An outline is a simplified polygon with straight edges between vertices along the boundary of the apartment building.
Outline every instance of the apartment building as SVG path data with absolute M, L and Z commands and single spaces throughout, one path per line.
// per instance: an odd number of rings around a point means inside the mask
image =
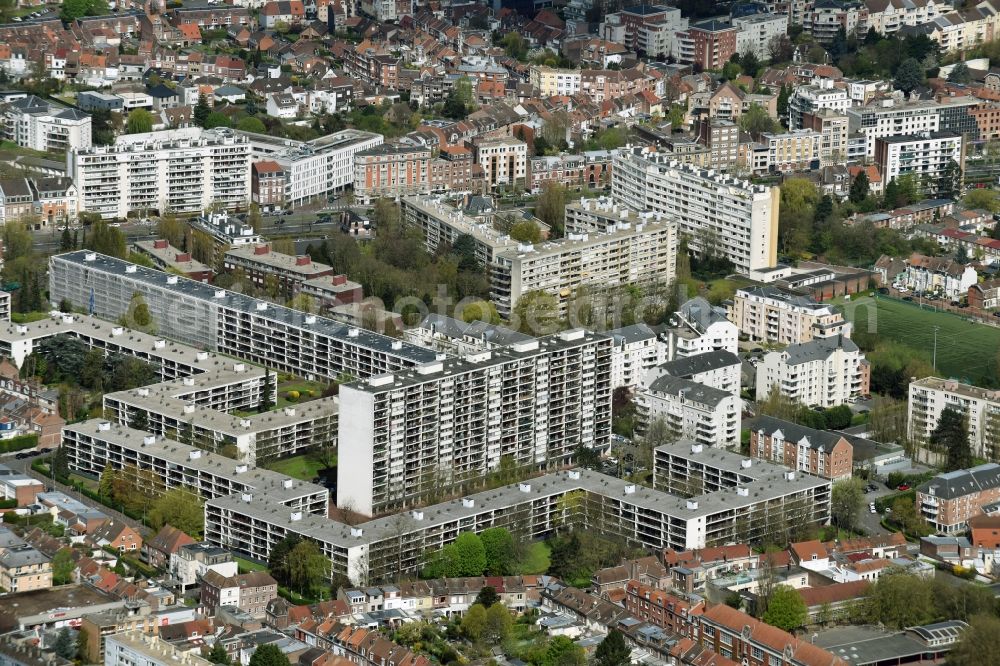
M 474 145 L 476 163 L 482 167 L 485 174 L 486 183 L 489 188 L 495 188 L 501 186 L 511 188 L 517 185 L 524 186 L 527 172 L 527 143 L 511 137 L 481 139 Z
M 738 394 L 705 385 L 693 380 L 669 375 L 662 375 L 653 380 L 637 394 L 636 400 L 644 425 L 662 419 L 669 431 L 708 447 L 724 448 L 739 444 L 741 401 Z
M 201 580 L 201 590 L 200 601 L 209 613 L 214 615 L 217 609 L 223 606 L 233 606 L 257 619 L 264 618 L 268 604 L 278 596 L 276 580 L 264 571 L 255 571 L 229 576 L 225 576 L 215 571 L 208 571 Z
M 586 158 L 582 155 L 561 154 L 557 156 L 538 156 L 528 158 L 528 165 L 526 189 L 534 193 L 541 192 L 546 183 L 550 182 L 569 187 L 579 187 L 583 182 L 583 178 L 586 166 Z
M 968 469 L 939 474 L 916 488 L 916 507 L 920 515 L 937 533 L 953 535 L 966 533 L 968 520 L 984 514 L 983 507 L 1000 501 L 1000 466 L 995 463 L 987 463 Z
M 832 81 L 824 81 L 817 84 L 796 87 L 788 101 L 789 130 L 802 129 L 806 127 L 805 115 L 810 114 L 814 115 L 825 109 L 838 113 L 845 113 L 852 103 L 847 90 L 833 87 Z
M 383 144 L 354 154 L 354 193 L 361 203 L 367 203 L 373 199 L 383 197 L 396 199 L 404 195 L 428 193 L 434 186 L 430 166 L 432 155 L 429 147 Z
M 897 103 L 890 98 L 880 98 L 864 106 L 851 107 L 846 109 L 849 121 L 849 134 L 861 133 L 865 138 L 865 156 L 870 159 L 875 159 L 875 139 L 880 138 L 938 132 L 940 128 L 940 109 L 938 103 L 931 101 L 922 101 Z
M 717 70 L 722 68 L 737 51 L 737 34 L 739 29 L 728 21 L 713 18 L 689 24 L 688 30 L 677 33 L 677 49 L 675 55 L 678 62 L 699 67 L 703 70 Z
M 341 192 L 348 186 L 354 185 L 355 171 L 354 154 L 381 145 L 385 139 L 382 135 L 353 129 L 348 129 L 305 142 L 248 132 L 236 132 L 248 141 L 253 161 L 269 161 L 278 164 L 284 174 L 284 205 L 293 207 Z
M 796 470 L 834 480 L 850 478 L 853 470 L 853 447 L 844 436 L 834 432 L 818 430 L 765 415 L 757 417 L 750 425 L 750 453 L 751 457 L 770 461 Z
M 770 59 L 771 55 L 770 48 L 773 40 L 787 34 L 788 22 L 788 15 L 784 13 L 761 13 L 739 17 L 732 17 L 731 23 L 737 29 L 736 40 L 736 52 L 742 55 L 752 51 L 761 60 Z
M 434 352 L 329 320 L 172 275 L 92 252 L 77 251 L 51 257 L 49 263 L 49 296 L 57 303 L 64 298 L 81 307 L 87 307 L 98 317 L 115 321 L 128 311 L 135 293 L 142 294 L 160 334 L 182 343 L 259 363 L 279 372 L 288 372 L 302 377 L 334 379 L 345 373 L 357 378 L 394 371 L 435 360 Z
M 81 211 L 100 214 L 105 219 L 124 218 L 131 212 L 201 212 L 214 205 L 230 208 L 245 207 L 250 198 L 250 146 L 244 137 L 229 129 L 219 128 L 208 130 L 192 127 L 174 130 L 120 136 L 113 145 L 72 149 L 67 154 L 68 171 L 79 193 Z
M 712 252 L 730 259 L 737 271 L 745 272 L 777 264 L 777 234 L 780 199 L 778 188 L 755 185 L 725 174 L 684 165 L 665 156 L 634 149 L 622 152 L 614 159 L 612 175 L 612 196 L 615 202 L 637 211 L 649 211 L 677 221 L 680 232 L 687 236 L 690 248 L 699 253 Z
M 699 644 L 728 659 L 739 660 L 746 666 L 807 665 L 848 666 L 849 662 L 838 656 L 805 640 L 767 624 L 725 604 L 717 604 L 704 611 L 697 619 L 701 629 L 697 633 Z
M 134 241 L 133 247 L 137 253 L 150 259 L 154 266 L 162 270 L 176 272 L 196 281 L 206 283 L 210 282 L 215 272 L 212 268 L 192 258 L 191 252 L 182 252 L 168 243 L 167 239 L 155 239 Z
M 197 585 L 204 575 L 212 571 L 224 577 L 236 576 L 238 572 L 238 565 L 230 552 L 224 549 L 200 542 L 183 545 L 170 555 L 169 564 L 170 575 L 178 582 L 182 591 L 191 586 Z
M 92 147 L 91 126 L 91 117 L 73 108 L 57 106 L 32 94 L 0 105 L 0 136 L 21 146 L 32 150 L 64 154 L 66 151 L 86 149 Z
M 51 560 L 4 526 L 0 531 L 0 587 L 10 594 L 50 589 L 52 585 Z
M 752 340 L 762 342 L 774 342 L 782 344 L 796 344 L 814 339 L 850 334 L 851 324 L 843 319 L 843 315 L 831 306 L 818 303 L 813 298 L 782 290 L 776 287 L 766 285 L 738 289 L 727 309 L 728 319 Z
M 254 466 L 142 430 L 134 429 L 102 419 L 91 419 L 64 427 L 62 445 L 66 451 L 70 470 L 91 478 L 99 477 L 105 469 L 112 468 L 123 474 L 146 470 L 152 472 L 162 485 L 149 490 L 164 492 L 176 488 L 186 488 L 204 500 L 236 494 L 265 495 L 275 503 L 306 514 L 327 515 L 329 493 L 325 487 L 298 480 L 276 472 Z
M 604 39 L 624 46 L 630 50 L 643 53 L 650 57 L 680 56 L 676 34 L 688 30 L 689 20 L 682 16 L 680 9 L 663 5 L 652 5 L 640 4 L 625 8 L 618 12 L 606 15 L 598 33 Z
M 290 255 L 273 251 L 268 243 L 257 245 L 241 245 L 228 250 L 224 256 L 224 268 L 229 271 L 242 270 L 249 279 L 260 288 L 266 288 L 270 280 L 277 287 L 278 293 L 288 299 L 299 292 L 306 281 L 333 275 L 335 270 L 330 266 L 312 260 L 309 255 Z
M 933 377 L 928 377 L 910 383 L 908 406 L 908 435 L 912 440 L 924 445 L 928 444 L 931 435 L 937 426 L 942 412 L 948 407 L 964 415 L 973 456 L 990 460 L 1000 458 L 1000 393 L 956 381 Z
M 258 205 L 261 212 L 272 212 L 283 210 L 285 206 L 285 194 L 287 182 L 286 174 L 283 167 L 274 160 L 261 160 L 253 163 L 251 173 L 251 191 L 252 201 Z
M 734 122 L 720 118 L 703 118 L 698 125 L 698 139 L 708 150 L 708 164 L 701 165 L 709 168 L 723 170 L 734 166 L 738 163 L 741 143 L 739 126 Z M 678 154 L 678 144 L 676 141 L 673 145 L 673 153 Z
M 563 238 L 533 245 L 523 244 L 496 253 L 490 276 L 490 297 L 501 316 L 509 317 L 521 296 L 534 291 L 546 291 L 557 298 L 561 312 L 565 312 L 570 299 L 580 287 L 587 285 L 608 287 L 656 282 L 667 284 L 676 276 L 676 257 L 678 241 L 677 225 L 656 213 L 636 213 L 626 210 L 619 212 L 617 224 L 604 234 L 571 234 Z
M 881 35 L 890 35 L 896 33 L 904 26 L 917 26 L 930 22 L 940 14 L 952 11 L 952 5 L 934 0 L 866 0 L 865 4 L 869 13 L 869 27 Z
M 819 159 L 822 167 L 847 162 L 849 120 L 846 113 L 826 108 L 801 114 L 801 126 L 805 129 L 820 133 L 821 139 Z
M 853 341 L 843 335 L 834 337 L 816 338 L 807 342 L 792 344 L 782 350 L 767 352 L 756 368 L 756 398 L 763 401 L 775 387 L 783 395 L 805 405 L 823 408 L 835 407 L 869 395 L 870 383 L 870 365 Z
M 868 30 L 868 10 L 864 3 L 857 0 L 817 0 L 808 4 L 808 10 L 804 13 L 802 25 L 805 31 L 811 34 L 820 44 L 831 44 L 842 29 L 847 36 L 864 36 Z
M 668 358 L 686 357 L 713 351 L 727 351 L 734 354 L 738 351 L 739 328 L 727 319 L 725 308 L 713 306 L 702 297 L 695 297 L 684 302 L 680 307 L 669 319 L 664 335 L 668 349 Z
M 156 636 L 139 631 L 110 634 L 104 638 L 104 666 L 211 666 L 211 662 L 190 651 L 182 650 Z
M 559 69 L 541 65 L 532 65 L 529 69 L 529 82 L 534 88 L 538 89 L 541 97 L 564 96 L 571 96 L 581 92 L 581 77 L 582 71 L 578 69 Z
M 644 377 L 643 384 L 648 385 L 657 378 L 665 375 L 686 379 L 736 395 L 740 394 L 741 380 L 741 361 L 735 353 L 719 350 L 675 358 L 651 369 Z
M 611 373 L 612 389 L 623 388 L 635 390 L 643 383 L 643 379 L 649 371 L 667 361 L 667 345 L 662 342 L 654 330 L 645 324 L 636 324 L 606 332 L 613 338 Z
M 495 228 L 490 219 L 480 219 L 468 216 L 463 211 L 448 204 L 439 197 L 427 196 L 404 196 L 401 200 L 401 218 L 406 225 L 419 229 L 423 234 L 427 251 L 433 255 L 443 245 L 453 246 L 459 236 L 471 236 L 475 243 L 475 257 L 482 266 L 493 266 L 497 254 L 511 248 L 518 248 L 518 242 Z
M 688 467 L 710 468 L 704 494 L 691 500 L 583 469 L 569 469 L 415 510 L 350 526 L 318 516 L 305 516 L 295 521 L 265 497 L 222 497 L 206 502 L 206 542 L 230 548 L 239 555 L 266 562 L 273 546 L 286 536 L 295 534 L 312 539 L 332 562 L 331 572 L 348 575 L 355 584 L 367 585 L 417 571 L 424 566 L 426 553 L 439 550 L 465 531 L 479 532 L 489 527 L 503 526 L 525 541 L 546 536 L 558 525 L 570 524 L 653 549 L 687 550 L 763 537 L 770 519 L 823 525 L 829 518 L 830 481 L 715 449 L 709 452 L 687 441 L 658 454 L 661 484 L 673 468 L 682 480 L 674 486 L 690 488 Z M 566 512 L 562 507 L 567 496 L 578 498 L 582 510 Z
M 920 135 L 899 135 L 876 138 L 874 159 L 883 179 L 886 183 L 905 175 L 912 175 L 924 186 L 927 194 L 935 196 L 949 196 L 960 189 L 964 164 L 964 143 L 962 135 L 949 132 L 931 132 Z
M 338 503 L 367 515 L 412 503 L 440 491 L 443 486 L 479 477 L 498 467 L 502 458 L 508 458 L 519 466 L 538 467 L 559 460 L 570 460 L 580 445 L 596 449 L 608 444 L 610 433 L 612 339 L 578 329 L 511 345 L 506 349 L 420 365 L 411 372 L 380 375 L 341 386 L 339 395 L 341 412 L 352 417 L 339 420 L 339 441 L 352 442 L 352 455 L 344 458 L 338 468 Z

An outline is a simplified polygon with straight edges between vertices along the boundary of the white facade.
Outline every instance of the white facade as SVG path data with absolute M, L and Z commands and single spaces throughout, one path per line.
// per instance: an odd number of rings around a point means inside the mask
M 822 109 L 830 109 L 836 112 L 844 113 L 852 104 L 847 90 L 840 88 L 834 88 L 831 81 L 826 81 L 820 84 L 797 87 L 788 100 L 789 130 L 803 129 L 803 114 L 816 112 Z
M 963 137 L 959 134 L 948 132 L 938 132 L 919 135 L 899 135 L 875 139 L 875 160 L 882 176 L 883 182 L 888 183 L 904 175 L 912 174 L 920 183 L 926 179 L 930 183 L 927 187 L 933 191 L 933 183 L 945 173 L 949 166 L 961 169 L 964 159 Z
M 783 344 L 795 344 L 829 336 L 850 335 L 851 324 L 845 320 L 842 314 L 830 305 L 821 304 L 809 297 L 765 285 L 738 289 L 728 307 L 728 317 L 750 340 Z
M 481 165 L 485 173 L 486 181 L 489 187 L 523 185 L 525 182 L 527 166 L 527 143 L 511 137 L 481 140 L 475 147 L 476 162 Z
M 39 151 L 64 153 L 64 151 L 90 148 L 92 144 L 92 126 L 91 117 L 75 109 L 54 106 L 34 96 L 30 96 L 3 106 L 0 115 L 3 125 L 3 133 L 5 137 L 23 147 Z
M 562 96 L 573 96 L 581 91 L 582 69 L 558 69 L 540 65 L 532 65 L 529 70 L 529 84 L 539 89 L 541 97 Z
M 770 60 L 770 46 L 773 40 L 786 34 L 788 26 L 788 14 L 757 14 L 749 16 L 732 18 L 731 23 L 738 28 L 737 37 L 737 53 L 742 55 L 752 51 L 760 60 Z
M 757 367 L 756 380 L 756 397 L 758 401 L 766 399 L 773 387 L 777 387 L 781 394 L 801 404 L 825 409 L 848 403 L 854 399 L 868 394 L 869 374 L 868 363 L 856 345 L 849 338 L 824 338 L 805 343 L 791 345 L 783 350 L 766 353 Z
M 969 440 L 973 456 L 990 460 L 995 459 L 1000 451 L 1000 391 L 989 390 L 951 380 L 929 377 L 910 383 L 908 406 L 908 435 L 913 441 L 923 444 L 927 443 L 936 427 L 944 409 L 950 408 L 962 414 L 966 420 Z
M 381 145 L 384 141 L 383 135 L 349 129 L 307 142 L 303 142 L 257 134 L 239 132 L 249 140 L 253 162 L 272 159 L 282 166 L 286 179 L 285 201 L 293 206 L 340 191 L 353 184 L 355 175 L 354 154 Z
M 668 219 L 676 219 L 681 233 L 687 235 L 691 249 L 703 253 L 711 248 L 731 261 L 737 271 L 747 272 L 755 269 L 771 267 L 777 263 L 778 210 L 780 203 L 778 188 L 755 185 L 728 175 L 683 164 L 658 153 L 645 154 L 639 149 L 620 153 L 614 160 L 612 174 L 612 196 L 616 202 L 634 210 L 661 213 Z
M 193 653 L 180 650 L 173 645 L 154 636 L 150 636 L 140 631 L 111 634 L 105 637 L 104 666 L 211 666 L 211 662 Z
M 80 195 L 80 210 L 99 214 L 105 218 L 123 218 L 133 211 L 200 212 L 217 203 L 228 209 L 246 205 L 250 200 L 250 146 L 246 139 L 227 129 L 184 128 L 176 130 L 121 136 L 114 145 L 75 150 L 67 154 L 68 170 Z
M 879 138 L 935 132 L 939 131 L 940 115 L 938 104 L 932 101 L 924 101 L 898 104 L 890 98 L 876 101 L 867 106 L 847 108 L 850 133 L 860 132 L 866 138 L 866 156 L 872 159 L 875 155 L 875 139 Z M 883 183 L 889 180 L 883 176 Z
M 940 14 L 952 11 L 954 6 L 933 0 L 866 0 L 865 4 L 869 10 L 868 26 L 879 34 L 890 35 L 896 33 L 902 26 L 917 26 L 931 21 Z
M 691 380 L 668 376 L 664 376 L 653 381 L 649 387 L 640 391 L 636 399 L 647 424 L 662 418 L 670 431 L 709 447 L 731 447 L 739 444 L 740 432 L 739 426 L 742 402 L 737 394 L 710 387 Z
M 170 555 L 169 567 L 170 575 L 181 584 L 182 590 L 197 584 L 208 571 L 213 571 L 225 578 L 234 577 L 239 573 L 237 562 L 230 556 L 227 561 L 216 562 L 211 560 L 201 559 L 194 556 L 196 551 L 186 548 L 182 548 Z
M 669 348 L 659 338 L 652 329 L 644 324 L 639 324 L 607 332 L 614 340 L 611 369 L 612 389 L 625 387 L 632 391 L 640 386 L 646 373 L 668 360 L 667 353 Z
M 714 351 L 727 351 L 734 354 L 738 352 L 739 328 L 727 319 L 724 309 L 715 307 L 702 297 L 696 297 L 684 303 L 677 312 L 670 317 L 669 326 L 665 333 L 668 342 L 670 359 L 689 356 Z

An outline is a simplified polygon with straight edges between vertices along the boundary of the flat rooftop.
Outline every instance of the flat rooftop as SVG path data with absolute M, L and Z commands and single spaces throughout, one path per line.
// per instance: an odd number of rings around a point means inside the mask
M 67 426 L 63 430 L 81 434 L 96 440 L 105 441 L 164 461 L 170 464 L 229 480 L 242 485 L 253 491 L 264 493 L 275 502 L 283 503 L 308 496 L 329 494 L 325 487 L 295 479 L 289 476 L 251 465 L 244 465 L 235 460 L 144 431 L 132 429 L 100 419 L 91 419 L 86 421 Z
M 432 218 L 440 224 L 454 229 L 461 233 L 468 234 L 484 245 L 488 245 L 496 252 L 506 248 L 515 248 L 520 244 L 508 235 L 500 232 L 489 222 L 481 222 L 475 218 L 467 216 L 460 210 L 445 203 L 441 197 L 429 195 L 402 196 L 401 201 L 404 207 L 403 212 L 405 218 L 405 206 L 410 206 Z
M 935 377 L 927 377 L 910 383 L 910 387 L 919 387 L 946 392 L 961 396 L 979 400 L 996 401 L 1000 401 L 1000 390 L 996 390 L 986 389 L 952 380 Z
M 225 259 L 260 264 L 289 273 L 297 274 L 304 279 L 309 279 L 324 273 L 333 272 L 333 267 L 322 263 L 312 261 L 308 255 L 297 256 L 274 251 L 268 244 L 245 244 L 229 249 L 225 254 Z
M 182 277 L 167 275 L 161 271 L 150 269 L 106 255 L 80 250 L 50 257 L 50 263 L 64 262 L 85 268 L 118 276 L 162 290 L 206 302 L 283 324 L 359 347 L 372 350 L 416 364 L 432 362 L 440 356 L 436 352 L 382 335 L 343 324 L 330 319 L 302 312 Z M 167 277 L 176 277 L 175 281 L 168 282 Z M 126 272 L 128 267 L 134 267 L 134 272 Z M 258 310 L 258 304 L 263 304 L 266 308 Z
M 89 608 L 115 603 L 125 605 L 122 601 L 113 598 L 87 586 L 75 585 L 21 593 L 7 598 L 0 608 L 0 631 L 7 631 L 18 627 L 20 619 L 28 617 L 73 609 L 77 609 L 85 612 Z
M 183 253 L 178 249 L 169 244 L 165 247 L 156 247 L 157 240 L 140 240 L 134 242 L 134 246 L 141 252 L 156 258 L 164 264 L 174 268 L 185 273 L 213 271 L 210 267 L 192 258 L 179 261 L 177 259 L 177 254 L 189 254 Z

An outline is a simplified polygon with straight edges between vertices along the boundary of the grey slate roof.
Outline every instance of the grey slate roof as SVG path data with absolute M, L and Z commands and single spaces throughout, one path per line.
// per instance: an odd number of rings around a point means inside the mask
M 612 335 L 616 345 L 621 344 L 629 344 L 640 341 L 655 338 L 656 334 L 648 325 L 641 323 L 608 331 L 608 335 Z
M 830 451 L 842 439 L 847 440 L 843 436 L 833 432 L 814 429 L 770 416 L 763 415 L 756 418 L 748 427 L 753 431 L 762 431 L 769 436 L 780 430 L 785 441 L 798 443 L 804 439 L 808 441 L 809 447 L 817 450 Z
M 807 342 L 788 346 L 782 353 L 787 354 L 786 364 L 792 365 L 826 359 L 836 350 L 841 347 L 848 352 L 855 352 L 859 349 L 853 341 L 841 335 L 827 338 L 817 338 Z
M 728 321 L 724 311 L 711 305 L 707 300 L 699 296 L 690 299 L 680 306 L 679 312 L 686 320 L 697 328 L 699 332 L 703 332 L 714 323 L 722 321 Z
M 942 499 L 953 499 L 984 490 L 1000 487 L 1000 465 L 993 463 L 988 463 L 966 470 L 958 470 L 937 475 L 917 488 L 919 492 L 933 495 Z
M 660 365 L 658 369 L 659 373 L 677 377 L 690 377 L 697 374 L 721 368 L 740 364 L 739 358 L 731 352 L 719 350 L 676 359 Z
M 714 408 L 727 398 L 731 397 L 730 393 L 687 379 L 665 375 L 653 381 L 650 385 L 650 391 L 673 395 L 683 394 L 687 400 L 700 403 Z

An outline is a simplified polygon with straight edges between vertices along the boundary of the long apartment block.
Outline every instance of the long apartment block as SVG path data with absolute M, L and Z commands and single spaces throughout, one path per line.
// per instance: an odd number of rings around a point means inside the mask
M 358 379 L 440 360 L 436 352 L 320 317 L 177 276 L 150 269 L 122 260 L 88 251 L 77 251 L 51 257 L 49 263 L 50 298 L 55 302 L 65 299 L 101 318 L 116 320 L 129 312 L 137 293 L 145 301 L 158 332 L 162 335 L 197 348 L 215 351 L 309 379 L 335 379 L 345 373 Z
M 756 462 L 746 469 L 740 455 L 712 448 L 710 458 L 688 441 L 660 454 L 660 459 L 681 470 L 683 460 L 692 468 L 705 461 L 710 478 L 720 478 L 696 498 L 687 498 L 582 469 L 555 472 L 514 484 L 351 526 L 314 515 L 298 515 L 257 495 L 219 497 L 206 502 L 205 540 L 252 559 L 266 561 L 274 545 L 292 533 L 315 540 L 333 563 L 332 572 L 348 575 L 355 584 L 368 584 L 419 571 L 429 552 L 436 552 L 466 531 L 477 532 L 496 525 L 508 528 L 520 540 L 544 537 L 557 527 L 569 525 L 589 529 L 648 548 L 686 550 L 727 543 L 742 535 L 766 534 L 779 517 L 821 523 L 828 519 L 831 481 Z
M 77 473 L 96 478 L 108 467 L 126 473 L 135 469 L 150 471 L 163 482 L 162 491 L 178 487 L 190 490 L 206 500 L 233 495 L 266 496 L 270 502 L 287 507 L 288 511 L 321 516 L 327 516 L 329 495 L 325 487 L 293 479 L 282 474 L 243 463 L 143 431 L 131 429 L 102 419 L 92 419 L 64 427 L 62 441 L 70 469 Z
M 908 405 L 908 434 L 911 440 L 926 446 L 940 419 L 942 412 L 949 408 L 959 413 L 966 419 L 969 441 L 974 456 L 990 460 L 997 460 L 1000 455 L 1000 391 L 982 388 L 952 380 L 934 377 L 927 377 L 910 383 Z
M 665 218 L 678 221 L 679 229 L 687 238 L 691 249 L 701 254 L 716 253 L 728 258 L 739 272 L 743 272 L 772 267 L 777 263 L 778 215 L 780 202 L 779 188 L 756 185 L 727 174 L 683 164 L 659 153 L 645 153 L 637 149 L 622 151 L 614 158 L 612 172 L 612 196 L 615 202 L 633 210 L 661 213 Z
M 538 469 L 570 461 L 579 447 L 606 447 L 611 435 L 611 338 L 579 329 L 517 343 L 505 348 L 426 364 L 404 371 L 341 385 L 338 441 L 351 444 L 351 456 L 342 455 L 338 469 L 338 502 L 368 516 L 417 502 L 447 486 L 475 480 L 498 468 L 505 457 L 520 466 Z
M 118 137 L 114 145 L 76 148 L 67 153 L 67 174 L 73 179 L 80 196 L 80 210 L 98 214 L 106 218 L 123 218 L 133 211 L 202 211 L 217 204 L 227 208 L 243 207 L 250 199 L 250 145 L 246 138 L 228 129 L 183 128 L 179 129 Z

